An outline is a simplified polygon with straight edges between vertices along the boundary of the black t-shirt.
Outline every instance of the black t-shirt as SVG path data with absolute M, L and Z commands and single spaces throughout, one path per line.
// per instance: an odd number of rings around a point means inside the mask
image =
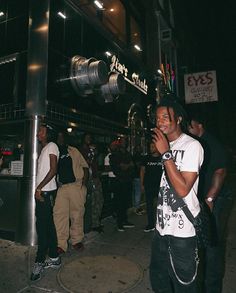
M 134 177 L 134 167 L 132 157 L 129 152 L 126 151 L 124 152 L 117 150 L 119 151 L 112 152 L 112 153 L 109 158 L 110 159 L 110 163 L 111 169 L 117 178 L 118 179 L 124 181 L 132 181 Z M 130 168 L 124 169 L 121 168 L 121 164 L 127 164 L 131 165 L 128 167 Z
M 161 176 L 163 171 L 162 168 L 161 157 L 159 156 L 146 155 L 145 157 L 144 155 L 141 165 L 145 167 L 144 184 L 145 188 L 152 187 L 159 187 L 160 183 Z
M 71 183 L 75 182 L 75 178 L 72 165 L 72 159 L 69 154 L 68 151 L 67 146 L 60 146 L 59 149 L 60 153 L 58 165 L 58 178 L 60 183 L 65 184 Z
M 205 197 L 211 185 L 212 179 L 213 173 L 214 175 L 215 170 L 222 168 L 227 168 L 227 157 L 226 152 L 222 145 L 221 145 L 217 139 L 210 134 L 206 132 L 204 132 L 204 133 L 200 138 L 199 140 L 203 147 L 204 151 L 204 161 L 200 171 L 199 190 L 198 195 L 199 193 L 200 199 L 201 198 Z

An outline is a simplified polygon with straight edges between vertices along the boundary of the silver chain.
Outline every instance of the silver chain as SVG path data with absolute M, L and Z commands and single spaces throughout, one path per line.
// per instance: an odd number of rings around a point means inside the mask
M 195 272 L 192 278 L 189 282 L 182 281 L 177 274 L 174 266 L 173 259 L 171 253 L 171 249 L 169 245 L 168 250 L 170 258 L 171 266 L 175 275 L 176 279 L 177 277 L 178 282 L 182 284 L 183 285 L 189 285 L 196 279 L 198 268 L 199 263 L 198 250 L 196 247 L 195 252 L 195 261 L 196 263 Z

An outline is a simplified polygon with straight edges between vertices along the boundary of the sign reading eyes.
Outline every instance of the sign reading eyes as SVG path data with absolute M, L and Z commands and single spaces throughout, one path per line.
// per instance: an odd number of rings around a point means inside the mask
M 139 75 L 140 74 L 138 74 L 134 72 L 131 75 L 129 79 L 129 71 L 125 64 L 120 63 L 120 62 L 117 56 L 115 55 L 114 54 L 111 58 L 110 70 L 116 72 L 117 72 L 123 75 L 125 80 L 131 84 L 135 87 L 142 92 L 147 95 L 148 87 L 148 86 L 146 83 L 146 79 L 141 79 Z

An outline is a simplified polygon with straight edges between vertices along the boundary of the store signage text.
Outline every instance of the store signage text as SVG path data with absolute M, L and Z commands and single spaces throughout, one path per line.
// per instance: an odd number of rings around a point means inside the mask
M 125 65 L 125 64 L 120 63 L 120 62 L 117 56 L 113 55 L 111 59 L 110 69 L 111 71 L 115 71 L 123 75 L 126 81 L 133 85 L 134 86 L 139 90 L 145 94 L 147 94 L 148 87 L 146 83 L 146 79 L 140 79 L 140 78 L 139 74 L 135 73 L 135 72 L 131 74 L 131 79 L 128 78 L 128 69 Z
M 187 104 L 194 103 L 210 102 L 218 100 L 217 87 L 216 72 L 214 71 L 210 71 L 206 72 L 202 72 L 198 73 L 188 74 L 184 76 L 185 90 L 185 99 Z

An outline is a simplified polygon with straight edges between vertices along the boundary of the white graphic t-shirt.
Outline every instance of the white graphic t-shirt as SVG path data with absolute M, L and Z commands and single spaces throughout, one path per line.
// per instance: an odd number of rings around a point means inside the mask
M 165 173 L 163 172 L 160 184 L 160 188 L 157 205 L 157 217 L 156 228 L 160 235 L 171 235 L 177 237 L 190 237 L 195 236 L 195 230 L 191 222 L 187 218 L 181 209 L 177 209 L 173 206 L 171 201 L 172 195 Z M 181 172 L 195 172 L 199 173 L 199 171 L 203 161 L 204 155 L 203 149 L 200 143 L 196 140 L 188 135 L 183 133 L 174 141 L 170 142 L 170 147 L 177 169 Z M 199 176 L 195 182 L 192 188 L 186 197 L 183 198 L 189 209 L 194 217 L 200 212 L 199 202 L 197 198 L 197 195 Z
M 58 160 L 59 156 L 59 152 L 58 148 L 56 144 L 52 142 L 50 142 L 44 147 L 43 148 L 38 159 L 37 174 L 36 182 L 37 186 L 38 186 L 45 177 L 48 172 L 49 172 L 50 168 L 50 159 L 49 155 L 52 154 L 56 155 Z M 51 181 L 46 184 L 42 189 L 42 191 L 49 191 L 57 189 L 56 178 L 56 176 L 54 176 L 51 180 Z

